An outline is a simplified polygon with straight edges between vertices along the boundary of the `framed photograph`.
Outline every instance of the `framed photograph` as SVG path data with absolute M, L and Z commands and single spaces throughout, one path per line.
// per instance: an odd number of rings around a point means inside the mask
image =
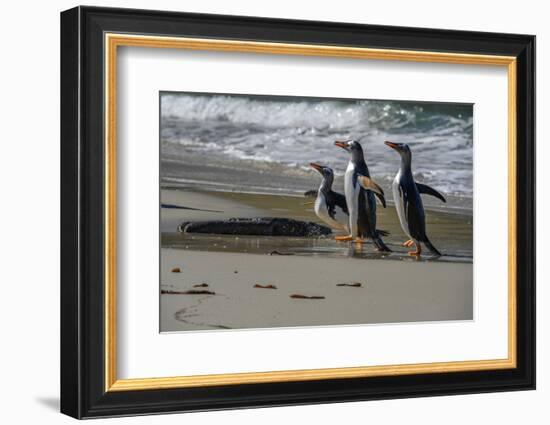
M 79 7 L 61 13 L 61 161 L 62 165 L 61 412 L 80 418 L 535 389 L 535 36 L 119 9 Z

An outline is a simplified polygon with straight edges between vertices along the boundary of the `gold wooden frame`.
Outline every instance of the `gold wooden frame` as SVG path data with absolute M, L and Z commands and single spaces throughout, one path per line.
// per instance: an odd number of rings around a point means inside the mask
M 367 48 L 225 40 L 168 37 L 106 33 L 105 38 L 105 188 L 105 377 L 105 391 L 122 391 L 279 382 L 400 375 L 505 369 L 516 368 L 516 341 L 517 230 L 516 185 L 516 88 L 517 82 L 515 57 L 503 56 Z M 508 68 L 508 242 L 508 356 L 504 359 L 373 366 L 223 374 L 134 379 L 118 379 L 116 371 L 117 354 L 116 347 L 116 266 L 117 262 L 116 249 L 116 145 L 117 49 L 121 46 L 243 52 L 254 53 L 334 57 L 401 61 L 503 66 Z

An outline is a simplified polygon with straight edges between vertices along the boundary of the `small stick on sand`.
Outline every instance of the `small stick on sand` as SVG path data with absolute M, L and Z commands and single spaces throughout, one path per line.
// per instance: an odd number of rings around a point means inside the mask
M 344 287 L 362 287 L 362 284 L 358 282 L 353 282 L 355 283 L 340 283 L 335 286 Z
M 298 299 L 325 299 L 325 297 L 323 296 L 309 296 L 298 294 L 293 294 L 289 296 L 291 297 L 289 298 Z
M 170 271 L 173 273 L 181 273 L 181 268 L 177 267 L 175 268 L 174 268 Z
M 203 283 L 199 284 L 193 285 L 194 288 L 207 287 L 208 287 L 210 286 L 206 283 Z
M 270 284 L 266 285 L 256 284 L 252 287 L 256 288 L 269 289 L 276 289 L 278 288 L 274 285 Z
M 215 295 L 215 292 L 207 290 L 193 290 L 181 291 L 165 290 L 161 290 L 161 294 L 167 294 L 188 295 Z

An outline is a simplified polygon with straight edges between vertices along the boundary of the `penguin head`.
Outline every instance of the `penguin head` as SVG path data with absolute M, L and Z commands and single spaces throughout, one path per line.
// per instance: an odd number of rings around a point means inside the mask
M 362 147 L 360 143 L 355 140 L 348 140 L 344 141 L 334 141 L 335 146 L 342 148 L 351 154 L 352 160 L 360 160 L 364 159 Z
M 328 184 L 332 184 L 332 183 L 334 179 L 334 173 L 332 169 L 330 167 L 321 165 L 317 163 L 310 163 L 310 167 L 316 170 L 323 176 L 325 180 Z
M 412 154 L 410 148 L 407 144 L 403 143 L 395 143 L 387 141 L 385 141 L 384 144 L 393 149 L 397 151 L 403 159 L 410 163 L 412 156 Z

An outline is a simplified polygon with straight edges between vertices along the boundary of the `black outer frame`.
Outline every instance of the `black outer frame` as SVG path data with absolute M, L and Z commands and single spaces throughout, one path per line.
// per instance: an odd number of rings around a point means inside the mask
M 61 412 L 77 418 L 82 418 L 302 404 L 535 389 L 535 36 L 335 23 L 108 8 L 78 7 L 61 13 Z M 116 392 L 104 392 L 104 144 L 104 53 L 103 36 L 105 32 L 112 32 L 344 46 L 515 56 L 517 60 L 517 228 L 518 232 L 517 285 L 517 369 L 448 373 L 223 386 L 197 388 Z

